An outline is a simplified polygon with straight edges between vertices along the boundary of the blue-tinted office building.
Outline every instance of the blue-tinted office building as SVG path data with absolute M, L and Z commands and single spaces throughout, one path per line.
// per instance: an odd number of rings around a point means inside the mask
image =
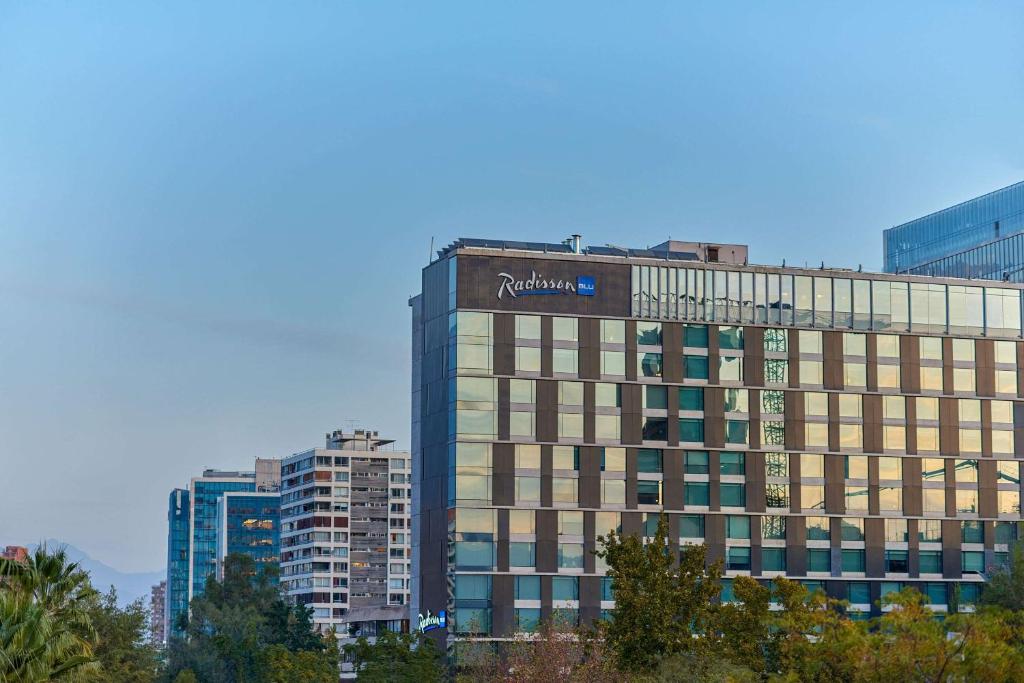
M 203 594 L 207 578 L 217 574 L 217 514 L 218 502 L 226 492 L 255 492 L 256 484 L 254 474 L 246 472 L 223 472 L 207 471 L 203 477 L 192 479 L 192 515 L 191 584 L 190 598 Z
M 246 554 L 253 558 L 259 571 L 269 566 L 277 567 L 280 560 L 280 492 L 227 492 L 219 497 L 217 504 L 217 555 L 218 577 L 223 578 L 223 561 L 229 554 Z
M 168 637 L 181 634 L 177 626 L 180 616 L 188 611 L 190 565 L 189 544 L 190 514 L 189 491 L 185 489 L 175 489 L 169 494 L 168 509 L 168 530 L 167 577 L 164 619 L 165 623 L 164 634 Z
M 947 277 L 970 278 L 1024 282 L 1024 181 L 897 226 L 884 231 L 884 268 L 885 272 Z
M 279 555 L 280 501 L 280 460 L 256 458 L 255 471 L 231 471 L 205 470 L 201 476 L 192 479 L 187 489 L 175 489 L 170 493 L 168 516 L 168 583 L 166 605 L 167 636 L 181 636 L 181 631 L 175 627 L 188 612 L 190 601 L 204 592 L 207 578 L 218 575 L 220 552 L 242 552 L 252 555 L 258 564 L 277 564 Z M 251 496 L 254 500 L 223 506 L 221 502 L 227 496 Z M 224 539 L 217 539 L 223 529 Z

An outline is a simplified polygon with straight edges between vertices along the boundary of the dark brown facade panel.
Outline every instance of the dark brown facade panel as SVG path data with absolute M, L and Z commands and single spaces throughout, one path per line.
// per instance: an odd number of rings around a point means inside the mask
M 995 364 L 994 341 L 989 339 L 977 339 L 975 343 L 976 394 L 980 397 L 992 397 L 995 393 L 995 377 L 994 370 Z M 1022 379 L 1018 373 L 1018 383 Z M 1020 352 L 1020 346 L 1018 346 L 1018 355 Z
M 663 381 L 669 383 L 681 383 L 683 379 L 682 364 L 680 360 L 683 347 L 682 328 L 681 323 L 668 322 L 662 324 L 663 372 Z
M 514 315 L 497 313 L 493 317 L 494 350 L 493 365 L 495 375 L 515 375 L 515 326 Z
M 823 381 L 825 389 L 839 390 L 843 389 L 843 333 L 826 331 L 822 333 L 823 355 Z
M 764 329 L 756 327 L 746 327 L 744 333 L 744 385 L 751 387 L 764 387 Z
M 909 335 L 900 335 L 900 372 L 902 392 L 906 394 L 916 394 L 920 392 L 920 350 L 918 337 Z
M 522 313 L 545 313 L 557 315 L 625 317 L 629 316 L 630 288 L 630 266 L 623 264 L 567 259 L 541 259 L 461 254 L 456 257 L 458 273 L 457 306 L 466 309 L 486 309 Z M 594 296 L 584 296 L 577 294 L 577 283 L 580 276 L 594 277 Z M 539 290 L 544 282 L 556 285 L 556 291 L 567 292 L 562 294 L 536 295 L 525 292 Z M 518 282 L 523 283 L 522 289 L 515 289 Z M 528 282 L 533 284 L 530 290 L 525 289 Z

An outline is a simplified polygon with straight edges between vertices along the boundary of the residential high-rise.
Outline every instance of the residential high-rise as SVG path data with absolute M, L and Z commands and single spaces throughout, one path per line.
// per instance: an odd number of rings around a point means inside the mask
M 412 299 L 412 466 L 414 486 L 412 611 L 426 628 L 454 639 L 475 632 L 500 639 L 555 615 L 588 623 L 615 605 L 596 540 L 611 529 L 650 537 L 665 512 L 673 551 L 686 544 L 706 543 L 710 559 L 725 562 L 724 599 L 729 600 L 733 576 L 787 576 L 850 602 L 853 614 L 877 613 L 879 598 L 908 584 L 925 592 L 936 610 L 973 602 L 985 573 L 1004 562 L 1020 526 L 1020 459 L 1024 454 L 1024 388 L 1021 285 L 849 271 L 748 265 L 744 248 L 670 242 L 645 250 L 580 246 L 577 238 L 561 245 L 459 239 L 423 270 L 421 294 Z
M 166 592 L 167 582 L 165 580 L 151 587 L 150 604 L 150 639 L 152 643 L 158 647 L 162 647 L 166 642 L 166 632 L 165 628 L 166 610 Z
M 333 626 L 342 639 L 376 635 L 381 629 L 408 631 L 410 483 L 409 453 L 391 449 L 394 441 L 379 437 L 376 431 L 356 430 L 350 433 L 339 431 L 327 434 L 325 448 L 308 450 L 282 460 L 282 483 L 281 580 L 284 590 L 293 602 L 311 607 L 316 628 L 324 633 Z
M 1024 182 L 1020 182 L 884 231 L 885 272 L 893 273 L 1024 282 Z
M 170 493 L 168 515 L 168 580 L 166 603 L 168 636 L 181 635 L 177 626 L 182 615 L 187 614 L 191 599 L 203 593 L 207 578 L 218 575 L 219 562 L 224 557 L 217 550 L 244 552 L 254 557 L 258 564 L 275 564 L 278 550 L 279 529 L 277 523 L 269 524 L 279 500 L 280 476 L 280 460 L 257 458 L 255 471 L 233 471 L 205 470 L 202 476 L 193 478 L 188 489 L 176 489 Z M 250 498 L 234 498 L 226 508 L 222 502 L 226 494 L 255 494 Z M 253 523 L 242 511 L 254 510 Z M 263 528 L 248 528 L 255 523 Z

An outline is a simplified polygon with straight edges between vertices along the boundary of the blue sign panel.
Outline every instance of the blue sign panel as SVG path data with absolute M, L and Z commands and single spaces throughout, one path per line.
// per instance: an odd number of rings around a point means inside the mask
M 591 276 L 581 276 L 583 275 L 577 277 L 577 293 L 581 296 L 595 296 L 595 279 Z

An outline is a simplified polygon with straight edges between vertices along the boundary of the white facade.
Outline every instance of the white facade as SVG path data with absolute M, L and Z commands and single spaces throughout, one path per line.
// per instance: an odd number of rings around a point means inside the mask
M 378 629 L 407 630 L 409 617 L 411 473 L 409 453 L 386 449 L 393 442 L 378 438 L 376 432 L 357 430 L 352 433 L 335 432 L 327 435 L 327 449 L 311 449 L 282 460 L 281 535 L 281 587 L 292 601 L 312 608 L 315 627 L 323 633 L 334 627 L 340 639 L 376 635 Z

